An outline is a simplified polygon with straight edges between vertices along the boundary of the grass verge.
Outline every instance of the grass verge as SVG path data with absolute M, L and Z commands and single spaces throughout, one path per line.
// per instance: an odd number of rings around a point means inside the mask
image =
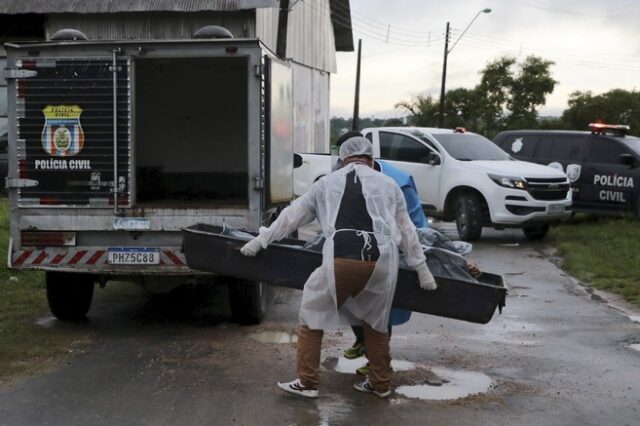
M 581 281 L 603 290 L 622 295 L 626 300 L 640 308 L 640 221 L 629 219 L 599 218 L 581 215 L 576 217 L 560 226 L 553 229 L 551 234 L 552 242 L 557 249 L 559 254 L 564 260 L 563 266 L 566 271 Z
M 9 236 L 8 208 L 6 199 L 0 199 L 0 384 L 4 384 L 17 375 L 27 374 L 47 368 L 56 357 L 68 353 L 80 342 L 85 339 L 86 333 L 77 326 L 61 327 L 45 327 L 36 323 L 36 318 L 48 315 L 44 283 L 44 274 L 40 272 L 7 270 L 6 262 Z

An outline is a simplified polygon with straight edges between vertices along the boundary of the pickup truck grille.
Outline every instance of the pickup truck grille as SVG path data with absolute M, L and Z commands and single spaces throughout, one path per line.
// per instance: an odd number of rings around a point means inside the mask
M 527 190 L 532 197 L 537 200 L 563 200 L 566 198 L 567 194 L 570 189 L 570 185 L 565 178 L 526 178 L 528 188 Z

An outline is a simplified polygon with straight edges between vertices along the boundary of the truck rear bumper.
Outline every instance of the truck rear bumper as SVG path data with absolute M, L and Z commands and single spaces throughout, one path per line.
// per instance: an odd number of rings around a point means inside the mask
M 22 269 L 69 272 L 77 272 L 116 275 L 137 275 L 170 274 L 180 275 L 191 274 L 200 274 L 188 267 L 183 253 L 179 247 L 159 247 L 158 250 L 160 255 L 159 264 L 115 265 L 108 262 L 108 247 L 47 247 L 45 248 L 26 248 L 9 251 L 8 267 L 15 269 Z

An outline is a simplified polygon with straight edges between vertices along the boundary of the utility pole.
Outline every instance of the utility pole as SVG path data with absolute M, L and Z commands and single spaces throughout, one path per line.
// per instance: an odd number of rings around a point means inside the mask
M 448 21 L 446 27 L 445 42 L 444 53 L 443 68 L 441 88 L 439 110 L 438 127 L 442 128 L 444 124 L 445 95 L 445 89 L 448 55 L 454 48 L 470 27 L 481 14 L 486 14 L 491 13 L 492 10 L 488 7 L 477 12 L 473 18 L 453 43 L 450 49 L 448 46 L 450 33 L 450 26 Z
M 440 99 L 439 110 L 438 123 L 438 127 L 441 128 L 444 126 L 444 120 L 445 98 L 445 89 L 447 66 L 448 50 L 448 46 L 450 31 L 450 25 L 448 21 L 446 24 L 444 51 L 443 68 L 441 86 Z
M 360 81 L 361 59 L 361 50 L 362 40 L 359 38 L 358 42 L 357 65 L 356 76 L 355 95 L 353 117 L 352 122 L 352 130 L 359 130 L 359 108 L 360 86 Z

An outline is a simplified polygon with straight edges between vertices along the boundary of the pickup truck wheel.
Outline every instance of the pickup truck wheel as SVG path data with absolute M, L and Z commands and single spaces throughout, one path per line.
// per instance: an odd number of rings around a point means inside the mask
M 64 321 L 76 321 L 84 319 L 91 305 L 94 292 L 94 280 L 92 276 L 87 274 L 74 273 L 46 272 L 45 280 L 46 282 L 46 291 L 48 303 L 51 313 L 57 318 Z
M 455 210 L 457 230 L 461 240 L 468 241 L 474 241 L 479 239 L 482 231 L 482 211 L 481 202 L 476 194 L 465 194 L 458 197 L 455 204 L 456 209 Z
M 547 224 L 543 224 L 543 225 L 522 227 L 523 232 L 526 238 L 532 241 L 536 241 L 544 239 L 548 232 L 551 227 Z
M 266 311 L 266 301 L 265 284 L 258 282 L 252 282 L 243 280 L 229 279 L 228 286 L 230 307 L 233 320 L 238 323 L 245 325 L 250 325 L 259 324 L 262 320 Z

